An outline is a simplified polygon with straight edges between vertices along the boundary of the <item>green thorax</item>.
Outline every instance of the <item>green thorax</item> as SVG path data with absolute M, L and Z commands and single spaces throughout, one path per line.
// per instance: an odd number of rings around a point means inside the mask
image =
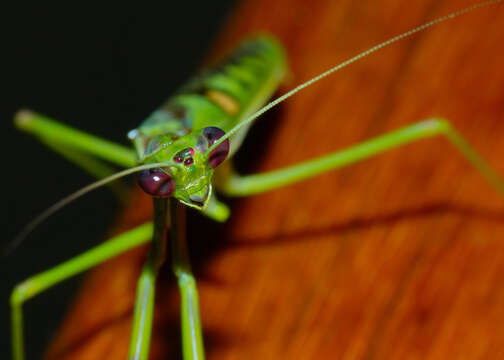
M 193 164 L 187 167 L 180 166 L 170 171 L 177 172 L 177 190 L 187 189 L 187 184 L 192 183 L 194 189 L 203 186 L 210 187 L 212 169 L 206 163 L 207 156 L 199 151 L 205 148 L 201 143 L 201 130 L 207 127 L 217 127 L 227 132 L 245 118 L 260 108 L 276 89 L 286 73 L 285 55 L 282 47 L 276 40 L 268 36 L 260 36 L 245 42 L 239 47 L 224 61 L 212 68 L 203 71 L 194 77 L 158 109 L 151 114 L 137 129 L 130 131 L 128 136 L 134 143 L 140 163 L 169 162 L 179 153 L 189 148 L 194 149 Z M 246 126 L 230 139 L 230 156 L 238 149 L 247 130 Z M 197 178 L 203 180 L 198 183 Z
M 233 127 L 241 120 L 262 106 L 275 90 L 286 72 L 285 57 L 282 47 L 276 40 L 268 36 L 261 36 L 245 42 L 240 46 L 225 60 L 216 66 L 201 72 L 190 80 L 172 97 L 167 100 L 159 109 L 155 111 L 136 129 L 129 133 L 129 137 L 134 143 L 141 163 L 145 162 L 148 156 L 159 149 L 159 140 L 153 145 L 148 143 L 157 135 L 167 134 L 169 139 L 183 136 L 194 130 L 210 126 L 215 126 L 227 131 Z

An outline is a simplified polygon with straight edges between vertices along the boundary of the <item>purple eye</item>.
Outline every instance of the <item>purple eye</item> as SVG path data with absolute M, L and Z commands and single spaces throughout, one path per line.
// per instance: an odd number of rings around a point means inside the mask
M 175 189 L 175 184 L 171 176 L 167 174 L 159 168 L 155 168 L 153 169 L 145 170 L 140 173 L 138 180 L 140 186 L 147 194 L 158 197 L 170 197 L 174 193 Z
M 229 143 L 229 139 L 227 139 L 217 146 L 209 155 L 209 163 L 212 168 L 215 168 L 225 160 L 229 152 L 230 145 Z M 210 147 L 220 138 L 225 135 L 224 131 L 217 127 L 207 127 L 203 129 L 203 135 L 208 141 Z

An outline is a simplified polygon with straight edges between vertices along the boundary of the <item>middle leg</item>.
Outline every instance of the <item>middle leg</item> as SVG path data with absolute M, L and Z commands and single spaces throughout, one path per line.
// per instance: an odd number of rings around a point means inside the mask
M 226 177 L 222 177 L 217 184 L 220 190 L 228 196 L 246 196 L 265 192 L 309 178 L 331 170 L 346 166 L 379 154 L 391 149 L 426 138 L 442 135 L 454 146 L 495 189 L 499 194 L 504 195 L 504 182 L 501 178 L 458 132 L 450 124 L 447 120 L 439 118 L 433 118 L 400 129 L 364 142 L 355 146 L 289 167 L 261 174 L 242 176 L 230 172 Z

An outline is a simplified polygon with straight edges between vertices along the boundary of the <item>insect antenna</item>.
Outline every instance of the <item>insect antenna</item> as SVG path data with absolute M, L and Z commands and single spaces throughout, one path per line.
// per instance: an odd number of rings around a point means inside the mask
M 283 95 L 270 102 L 231 129 L 223 136 L 216 141 L 207 151 L 207 155 L 224 141 L 232 136 L 245 126 L 252 122 L 264 113 L 295 94 L 339 70 L 371 54 L 400 40 L 404 39 L 433 26 L 466 14 L 472 11 L 502 2 L 502 0 L 489 0 L 483 2 L 477 3 L 444 16 L 439 17 L 393 37 L 370 48 L 344 61 L 307 81 L 297 86 Z
M 83 187 L 58 201 L 38 215 L 32 220 L 15 236 L 11 242 L 6 245 L 2 251 L 2 257 L 6 257 L 24 241 L 30 233 L 51 216 L 64 207 L 77 199 L 90 192 L 118 179 L 140 171 L 160 167 L 177 166 L 171 163 L 152 163 L 134 167 L 121 171 Z

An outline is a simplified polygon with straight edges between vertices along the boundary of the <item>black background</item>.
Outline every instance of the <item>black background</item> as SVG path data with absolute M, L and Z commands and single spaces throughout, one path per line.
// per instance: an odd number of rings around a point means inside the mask
M 198 67 L 217 32 L 234 5 L 234 0 L 163 2 L 161 6 L 141 6 L 123 5 L 116 8 L 81 7 L 75 3 L 50 8 L 44 1 L 4 12 L 2 51 L 0 63 L 2 68 L 0 107 L 2 123 L 3 166 L 2 177 L 7 180 L 3 185 L 2 200 L 4 205 L 2 247 L 10 241 L 30 219 L 62 197 L 91 182 L 92 178 L 30 137 L 17 131 L 12 124 L 13 113 L 21 108 L 29 108 L 63 122 L 108 139 L 127 144 L 125 135 L 152 111 Z M 100 190 L 85 197 L 59 213 L 41 226 L 10 256 L 1 258 L 0 359 L 10 359 L 9 294 L 16 283 L 38 272 L 48 268 L 98 243 L 113 220 L 118 206 L 113 196 L 106 190 Z M 78 283 L 79 279 L 61 284 L 25 304 L 25 334 L 28 359 L 40 359 L 43 349 L 50 340 Z

